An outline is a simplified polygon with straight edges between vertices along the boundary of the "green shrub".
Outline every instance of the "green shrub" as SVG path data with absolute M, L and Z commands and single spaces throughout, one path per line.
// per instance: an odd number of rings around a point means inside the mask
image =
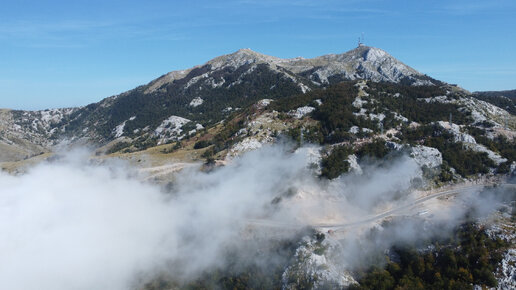
M 340 146 L 332 149 L 332 151 L 327 156 L 322 159 L 321 164 L 321 176 L 329 179 L 333 179 L 339 176 L 343 173 L 349 172 L 349 163 L 347 160 L 348 156 L 352 153 L 352 149 L 344 146 Z
M 193 148 L 196 149 L 201 149 L 209 146 L 213 144 L 210 141 L 206 140 L 199 140 L 201 141 L 197 141 L 194 145 Z

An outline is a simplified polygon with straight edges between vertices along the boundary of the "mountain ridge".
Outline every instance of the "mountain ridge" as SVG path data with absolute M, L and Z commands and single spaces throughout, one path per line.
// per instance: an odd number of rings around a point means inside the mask
M 164 84 L 185 78 L 191 71 L 209 65 L 215 70 L 227 67 L 238 67 L 248 64 L 268 64 L 275 69 L 279 67 L 290 71 L 295 74 L 308 75 L 313 84 L 319 85 L 324 84 L 329 84 L 328 78 L 341 73 L 344 80 L 366 79 L 377 81 L 397 82 L 404 80 L 420 85 L 427 84 L 432 84 L 436 81 L 401 62 L 382 49 L 366 46 L 360 46 L 349 51 L 338 54 L 328 54 L 312 58 L 297 57 L 285 59 L 260 53 L 247 48 L 243 48 L 231 53 L 216 57 L 203 64 L 197 65 L 189 69 L 172 71 L 150 82 L 146 93 L 151 93 Z
M 490 114 L 483 104 L 463 100 L 459 103 L 452 98 L 463 98 L 470 93 L 458 87 L 431 78 L 406 65 L 382 49 L 365 46 L 361 46 L 340 54 L 329 54 L 313 58 L 300 57 L 284 59 L 259 53 L 249 49 L 240 49 L 232 53 L 216 57 L 203 64 L 184 70 L 172 71 L 136 88 L 83 107 L 37 111 L 9 111 L 3 113 L 3 142 L 11 143 L 15 140 L 28 140 L 39 146 L 36 151 L 29 148 L 27 155 L 40 154 L 41 147 L 49 149 L 60 142 L 75 143 L 93 143 L 96 147 L 105 145 L 119 139 L 129 144 L 132 150 L 139 150 L 188 138 L 203 130 L 231 120 L 233 115 L 246 111 L 266 99 L 267 104 L 274 100 L 306 99 L 306 94 L 315 90 L 324 90 L 338 83 L 363 81 L 375 83 L 385 83 L 378 89 L 390 91 L 385 96 L 405 94 L 412 106 L 421 106 L 421 101 L 414 102 L 412 94 L 427 96 L 428 106 L 434 106 L 434 102 L 452 103 L 463 106 L 465 110 L 487 112 L 476 114 L 477 118 L 486 120 L 485 114 Z M 377 108 L 375 114 L 366 115 L 363 110 L 370 110 L 379 100 L 370 100 L 367 109 L 361 107 L 371 92 L 360 89 L 351 109 L 355 115 L 350 121 L 353 125 L 368 124 L 362 130 L 377 131 L 377 123 L 385 108 Z M 300 111 L 294 115 L 302 117 L 318 108 L 317 100 L 310 100 L 288 110 Z M 400 115 L 413 113 L 401 111 L 385 103 L 401 119 L 406 118 Z M 351 90 L 347 93 L 356 94 L 356 89 Z M 490 111 L 498 112 L 496 108 Z
M 96 107 L 95 111 L 119 107 L 132 108 L 125 113 L 111 112 L 114 117 L 99 124 L 99 117 L 95 118 L 95 127 L 105 131 L 90 137 L 101 141 L 109 139 L 106 126 L 112 129 L 124 123 L 124 128 L 131 128 L 127 135 L 136 130 L 144 130 L 145 126 L 132 126 L 127 120 L 136 116 L 136 123 L 140 123 L 138 115 L 145 111 L 155 119 L 166 120 L 169 116 L 174 115 L 207 125 L 220 121 L 223 117 L 219 111 L 229 112 L 234 108 L 245 107 L 263 98 L 279 98 L 306 92 L 318 87 L 330 85 L 345 80 L 363 79 L 416 85 L 434 85 L 440 83 L 405 65 L 381 49 L 363 46 L 341 54 L 331 54 L 309 59 L 301 58 L 283 59 L 263 54 L 247 49 L 240 49 L 235 52 L 217 57 L 203 64 L 184 70 L 170 72 L 144 85 L 89 106 Z M 165 109 L 156 107 L 150 108 L 151 103 L 162 104 Z M 155 122 L 147 125 L 155 127 L 160 124 Z M 209 112 L 203 108 L 210 106 Z

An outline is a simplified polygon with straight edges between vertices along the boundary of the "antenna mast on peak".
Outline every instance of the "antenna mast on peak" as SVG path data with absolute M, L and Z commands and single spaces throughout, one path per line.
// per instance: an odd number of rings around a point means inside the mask
M 361 35 L 362 36 L 358 38 L 358 47 L 364 46 L 364 34 L 362 31 Z

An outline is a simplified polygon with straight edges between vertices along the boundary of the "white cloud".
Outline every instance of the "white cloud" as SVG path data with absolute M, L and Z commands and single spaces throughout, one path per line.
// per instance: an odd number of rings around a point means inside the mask
M 178 175 L 171 192 L 165 193 L 158 185 L 140 182 L 138 175 L 122 163 L 107 163 L 100 165 L 88 160 L 83 153 L 70 153 L 66 158 L 37 166 L 24 175 L 12 176 L 0 172 L 0 289 L 126 289 L 139 285 L 160 271 L 164 271 L 177 278 L 189 278 L 213 267 L 223 267 L 226 252 L 232 252 L 246 264 L 250 254 L 260 249 L 259 244 L 270 240 L 268 229 L 254 226 L 254 234 L 263 238 L 250 241 L 245 234 L 253 220 L 260 219 L 279 226 L 291 225 L 296 228 L 327 222 L 354 222 L 369 217 L 379 207 L 405 202 L 413 198 L 410 194 L 411 181 L 421 175 L 412 158 L 402 158 L 380 168 L 364 166 L 364 176 L 349 175 L 331 182 L 320 181 L 308 168 L 309 150 L 301 149 L 292 154 L 288 148 L 266 146 L 208 174 L 191 167 Z M 375 241 L 364 240 L 364 233 L 350 233 L 354 235 L 343 243 L 342 263 L 349 265 L 361 259 L 353 243 L 362 241 L 361 249 L 378 246 Z M 405 227 L 397 227 L 389 240 L 383 239 L 383 245 L 414 236 L 413 224 L 407 223 Z M 278 257 L 266 256 L 262 260 L 270 262 Z M 284 231 L 285 239 L 296 232 Z M 277 204 L 271 203 L 278 196 L 283 200 Z

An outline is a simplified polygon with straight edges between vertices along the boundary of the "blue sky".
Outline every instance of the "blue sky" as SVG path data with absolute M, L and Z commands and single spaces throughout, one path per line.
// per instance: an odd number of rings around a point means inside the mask
M 19 1 L 2 2 L 0 9 L 0 108 L 39 109 L 85 105 L 122 92 L 146 83 L 167 72 L 201 64 L 216 56 L 233 52 L 240 48 L 249 48 L 262 53 L 285 58 L 300 56 L 311 57 L 331 53 L 342 53 L 354 48 L 361 33 L 365 32 L 365 43 L 385 50 L 410 66 L 435 78 L 451 83 L 456 83 L 471 91 L 516 89 L 516 0 L 456 1 L 306 0 L 291 1 L 275 0 L 181 1 L 43 1 Z

